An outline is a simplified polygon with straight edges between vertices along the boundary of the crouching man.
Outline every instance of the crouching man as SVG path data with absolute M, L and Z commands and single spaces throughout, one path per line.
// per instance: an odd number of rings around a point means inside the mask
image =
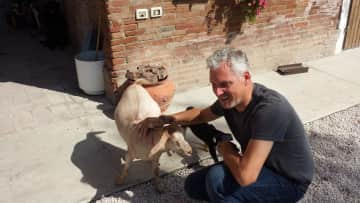
M 224 116 L 227 123 L 236 140 L 240 144 L 242 153 L 238 151 L 235 145 L 229 141 L 220 142 L 217 146 L 219 152 L 223 157 L 223 161 L 190 174 L 185 181 L 185 190 L 190 197 L 194 199 L 219 203 L 220 202 L 296 202 L 303 197 L 313 177 L 314 165 L 312 156 L 302 123 L 294 109 L 285 98 L 277 92 L 257 83 L 252 83 L 247 57 L 242 51 L 231 48 L 224 48 L 215 52 L 207 60 L 207 64 L 210 70 L 210 81 L 217 100 L 209 107 L 202 109 L 192 109 L 167 116 L 162 116 L 158 118 L 149 118 L 143 121 L 141 130 L 146 131 L 150 128 L 158 127 L 171 122 L 175 122 L 188 125 L 208 122 Z

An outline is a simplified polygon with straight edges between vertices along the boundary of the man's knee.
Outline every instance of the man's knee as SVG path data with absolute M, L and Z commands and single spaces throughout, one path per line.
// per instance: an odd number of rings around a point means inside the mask
M 211 193 L 223 192 L 224 189 L 223 186 L 225 175 L 225 166 L 222 164 L 217 164 L 219 165 L 214 165 L 208 172 L 206 176 L 205 182 L 207 191 L 208 193 L 212 192 Z
M 195 173 L 190 174 L 185 180 L 184 185 L 184 189 L 188 197 L 198 200 L 208 200 L 208 198 L 205 187 L 205 177 L 201 175 L 203 175 L 204 174 L 199 174 L 195 172 Z
M 222 164 L 219 164 L 212 166 L 209 170 L 206 176 L 206 182 L 209 183 L 219 183 L 223 182 L 223 180 L 225 176 L 225 166 Z
M 194 188 L 193 181 L 190 179 L 192 179 L 191 176 L 188 176 L 185 180 L 184 185 L 184 189 L 186 193 L 189 197 L 193 198 L 194 194 L 192 193 L 194 193 L 193 186 Z
M 211 194 L 216 196 L 217 195 L 221 196 L 224 191 L 223 184 L 225 178 L 230 171 L 226 169 L 222 162 L 217 164 L 193 173 L 188 176 L 185 180 L 184 185 L 184 189 L 186 193 L 190 198 L 200 200 L 204 200 L 208 201 Z

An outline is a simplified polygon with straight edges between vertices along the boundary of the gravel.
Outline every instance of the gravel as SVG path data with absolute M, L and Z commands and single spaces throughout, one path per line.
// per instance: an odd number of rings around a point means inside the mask
M 315 121 L 304 124 L 308 135 L 315 162 L 315 175 L 313 181 L 304 197 L 299 203 L 318 202 L 360 202 L 360 103 L 345 110 L 337 112 Z M 181 169 L 162 178 L 162 183 L 166 191 L 161 194 L 154 192 L 151 182 L 144 183 L 127 189 L 118 193 L 100 199 L 95 203 L 140 202 L 199 202 L 191 200 L 187 197 L 183 190 L 183 184 L 187 175 L 198 169 L 213 163 L 211 159 L 207 159 L 200 162 L 196 167 Z

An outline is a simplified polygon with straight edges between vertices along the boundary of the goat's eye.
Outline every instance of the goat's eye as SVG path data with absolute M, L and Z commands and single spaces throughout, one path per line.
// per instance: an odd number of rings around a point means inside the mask
M 177 141 L 175 142 L 178 147 L 180 147 L 180 143 L 181 142 Z

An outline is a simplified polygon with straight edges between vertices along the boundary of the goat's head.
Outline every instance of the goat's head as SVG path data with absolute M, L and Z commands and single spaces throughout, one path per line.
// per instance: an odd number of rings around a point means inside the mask
M 165 128 L 159 142 L 154 147 L 151 151 L 149 157 L 151 157 L 161 151 L 171 151 L 179 154 L 180 155 L 187 156 L 191 156 L 192 152 L 192 149 L 188 142 L 185 140 L 184 135 L 184 130 L 178 125 L 173 124 L 166 127 Z
M 168 141 L 166 144 L 166 149 L 177 153 L 180 155 L 189 156 L 191 156 L 192 152 L 192 149 L 188 142 L 185 140 L 184 135 L 184 129 L 182 128 L 178 125 L 169 125 L 167 129 L 170 136 Z

